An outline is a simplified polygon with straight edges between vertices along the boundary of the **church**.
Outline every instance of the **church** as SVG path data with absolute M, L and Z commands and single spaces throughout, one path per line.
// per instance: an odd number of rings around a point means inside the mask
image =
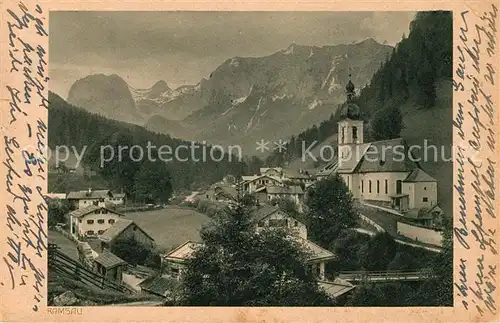
M 318 180 L 336 173 L 343 179 L 355 199 L 391 208 L 403 213 L 410 211 L 430 211 L 437 206 L 437 181 L 423 170 L 415 159 L 403 138 L 371 142 L 364 142 L 363 138 L 364 128 L 364 123 L 361 117 L 360 108 L 354 103 L 355 93 L 355 87 L 350 78 L 346 88 L 347 101 L 341 106 L 340 119 L 338 126 L 338 148 L 336 158 L 317 173 Z

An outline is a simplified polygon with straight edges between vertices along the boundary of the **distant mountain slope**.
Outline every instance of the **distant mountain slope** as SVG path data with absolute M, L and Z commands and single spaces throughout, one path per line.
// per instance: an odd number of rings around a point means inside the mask
M 178 146 L 190 147 L 191 143 L 163 134 L 154 133 L 140 126 L 108 119 L 71 105 L 55 94 L 49 92 L 49 118 L 48 122 L 49 130 L 49 147 L 64 146 L 77 150 L 80 155 L 84 151 L 83 164 L 95 170 L 114 187 L 122 188 L 130 196 L 136 196 L 140 190 L 146 189 L 160 193 L 168 192 L 169 188 L 157 183 L 163 183 L 176 189 L 190 189 L 192 185 L 210 184 L 219 180 L 228 174 L 240 174 L 245 168 L 244 162 L 240 162 L 236 156 L 229 157 L 226 153 L 221 161 L 214 161 L 209 158 L 202 159 L 203 151 L 200 147 L 193 152 L 186 149 L 180 149 L 176 152 Z M 164 160 L 159 159 L 158 150 L 161 145 L 170 147 L 171 155 L 163 155 Z M 134 146 L 142 147 L 143 158 L 137 149 L 133 154 L 130 148 Z M 104 167 L 101 167 L 101 158 L 107 158 L 113 156 L 109 161 L 102 159 Z M 119 147 L 125 147 L 119 158 Z M 148 146 L 151 147 L 151 155 L 148 155 Z M 207 155 L 211 148 L 207 146 Z
M 343 99 L 343 87 L 351 72 L 353 80 L 361 87 L 368 83 L 373 74 L 392 51 L 392 47 L 380 44 L 371 38 L 358 43 L 332 46 L 305 46 L 292 44 L 287 48 L 265 57 L 235 57 L 227 60 L 211 73 L 208 79 L 202 79 L 198 84 L 171 89 L 165 81 L 159 81 L 148 89 L 136 89 L 116 75 L 92 75 L 77 81 L 71 88 L 68 102 L 92 112 L 117 120 L 146 125 L 149 129 L 154 122 L 154 131 L 162 131 L 161 120 L 168 120 L 162 132 L 183 138 L 187 132 L 197 140 L 223 144 L 230 143 L 250 147 L 257 139 L 276 140 L 302 130 L 332 114 Z

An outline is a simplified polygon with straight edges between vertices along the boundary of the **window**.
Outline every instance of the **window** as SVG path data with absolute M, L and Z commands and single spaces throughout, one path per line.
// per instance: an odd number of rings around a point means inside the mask
M 93 224 L 94 222 L 94 220 L 87 220 L 87 224 Z
M 298 225 L 298 221 L 294 221 L 294 226 L 297 227 Z
M 426 190 L 426 187 L 424 187 L 424 190 Z
M 381 181 L 377 180 L 377 194 L 381 193 L 380 192 L 380 182 Z
M 265 222 L 262 221 L 258 222 L 258 227 L 264 227 L 264 223 Z
M 423 202 L 428 202 L 428 198 L 427 197 L 423 197 Z
M 98 206 L 98 201 L 93 201 L 93 205 Z
M 386 178 L 385 183 L 385 194 L 388 194 L 388 181 Z
M 344 143 L 345 133 L 345 127 L 342 127 L 341 144 L 342 143 Z
M 108 222 L 110 224 L 112 224 L 116 221 L 113 219 L 109 219 Z
M 402 190 L 402 182 L 401 180 L 397 180 L 396 183 L 396 194 L 401 194 Z
M 79 219 L 79 223 L 82 223 L 82 219 Z
M 364 193 L 364 180 L 362 180 L 361 183 L 361 193 Z
M 108 212 L 108 210 L 104 209 L 102 209 L 101 213 L 103 214 L 107 214 Z
M 353 141 L 356 142 L 358 138 L 357 133 L 357 127 L 353 126 L 355 127 L 352 127 L 352 133 Z
M 285 219 L 270 219 L 269 222 L 269 226 L 274 227 L 279 227 L 286 226 L 287 222 L 287 220 Z
M 369 193 L 373 192 L 372 191 L 372 184 L 371 186 L 372 183 L 370 179 L 369 181 Z
M 95 214 L 99 214 L 100 212 L 101 211 L 97 210 L 93 213 Z
M 89 230 L 85 233 L 88 235 L 94 235 L 94 231 L 93 230 Z
M 104 219 L 99 219 L 97 222 L 100 224 L 104 224 L 105 220 L 104 222 Z
M 105 232 L 103 231 L 105 230 L 98 230 L 98 234 L 100 235 Z

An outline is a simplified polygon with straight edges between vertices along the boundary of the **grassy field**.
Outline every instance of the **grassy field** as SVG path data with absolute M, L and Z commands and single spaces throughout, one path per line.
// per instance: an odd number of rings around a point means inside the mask
M 159 250 L 169 250 L 183 243 L 188 240 L 200 241 L 199 231 L 203 225 L 208 224 L 210 220 L 207 216 L 192 209 L 180 208 L 173 206 L 167 207 L 168 208 L 151 211 L 126 213 L 125 218 L 134 221 L 149 234 L 154 238 Z

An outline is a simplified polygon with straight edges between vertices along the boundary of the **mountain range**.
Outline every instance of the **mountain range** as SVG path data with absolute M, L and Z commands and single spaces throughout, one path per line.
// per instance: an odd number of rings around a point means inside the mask
M 144 126 L 149 130 L 188 140 L 206 141 L 213 144 L 238 144 L 245 148 L 254 147 L 256 140 L 274 141 L 283 139 L 329 117 L 345 99 L 344 90 L 350 74 L 354 84 L 360 89 L 365 86 L 393 50 L 391 46 L 380 44 L 371 38 L 354 44 L 317 47 L 292 44 L 287 48 L 265 57 L 235 57 L 228 59 L 213 71 L 208 78 L 204 78 L 194 85 L 171 89 L 165 81 L 158 81 L 150 89 L 138 89 L 125 82 L 120 76 L 97 74 L 88 76 L 77 81 L 71 87 L 67 100 L 71 104 L 108 118 Z

